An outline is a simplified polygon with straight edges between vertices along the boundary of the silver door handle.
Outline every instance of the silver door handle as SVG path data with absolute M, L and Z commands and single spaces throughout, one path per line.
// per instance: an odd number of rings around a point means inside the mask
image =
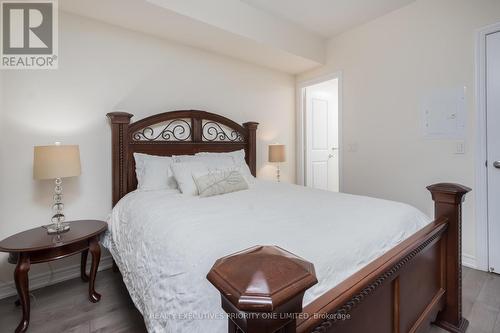
M 340 148 L 334 147 L 332 147 L 331 150 L 334 151 L 339 149 Z
M 329 154 L 328 157 L 329 159 L 334 157 L 334 155 L 333 154 Z
M 500 161 L 495 161 L 494 163 L 493 161 L 493 166 L 496 168 L 500 169 Z

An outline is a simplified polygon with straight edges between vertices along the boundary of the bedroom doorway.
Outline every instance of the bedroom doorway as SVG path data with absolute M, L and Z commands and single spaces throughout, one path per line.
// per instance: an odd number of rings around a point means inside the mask
M 335 76 L 318 82 L 311 82 L 303 86 L 300 90 L 301 95 L 303 139 L 302 144 L 303 149 L 302 168 L 299 168 L 303 174 L 303 185 L 317 189 L 339 192 L 341 189 L 341 176 L 340 172 L 341 168 L 340 135 L 340 77 L 336 74 Z
M 500 31 L 486 36 L 486 90 L 487 96 L 486 100 L 487 134 L 487 159 L 489 164 L 487 168 L 488 196 L 488 218 L 490 271 L 500 274 L 500 206 L 498 203 L 500 199 L 500 96 L 497 91 L 500 91 Z
M 500 91 L 500 23 L 485 28 L 478 33 L 477 42 L 476 68 L 477 74 L 477 107 L 478 113 L 477 124 L 477 136 L 476 193 L 476 268 L 500 274 L 500 207 L 498 203 L 500 198 L 500 95 L 496 92 Z

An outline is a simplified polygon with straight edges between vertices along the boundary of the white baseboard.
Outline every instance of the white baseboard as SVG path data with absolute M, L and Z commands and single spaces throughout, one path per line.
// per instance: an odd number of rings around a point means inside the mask
M 474 269 L 477 269 L 476 260 L 477 259 L 473 256 L 466 254 L 462 254 L 462 262 L 463 266 Z
M 77 264 L 50 271 L 29 276 L 29 287 L 30 291 L 41 288 L 75 278 L 80 276 L 80 264 Z M 0 299 L 1 299 L 16 295 L 17 293 L 14 281 L 0 284 Z M 99 271 L 111 268 L 112 266 L 112 257 L 109 255 L 101 258 L 99 266 Z

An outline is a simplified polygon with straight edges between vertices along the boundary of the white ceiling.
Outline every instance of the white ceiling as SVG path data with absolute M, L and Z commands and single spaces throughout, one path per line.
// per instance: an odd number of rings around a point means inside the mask
M 324 64 L 326 57 L 326 39 L 337 34 L 408 4 L 416 0 L 63 0 L 59 2 L 61 10 L 102 21 L 125 28 L 176 41 L 192 46 L 293 74 L 301 73 Z
M 279 17 L 285 18 L 300 25 L 308 30 L 319 34 L 325 37 L 332 37 L 352 28 L 414 2 L 416 0 L 240 0 L 257 8 L 267 11 Z
M 181 43 L 293 74 L 299 73 L 321 65 L 325 58 L 325 44 L 323 38 L 291 22 L 237 0 L 63 0 L 58 3 L 63 11 L 87 17 L 132 30 L 175 41 Z

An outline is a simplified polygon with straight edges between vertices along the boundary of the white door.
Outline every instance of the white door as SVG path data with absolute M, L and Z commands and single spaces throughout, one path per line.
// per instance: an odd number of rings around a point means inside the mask
M 306 177 L 306 185 L 314 188 L 339 192 L 339 132 L 338 127 L 339 123 L 338 86 L 338 80 L 335 79 L 305 88 L 306 130 L 306 150 L 305 154 L 306 160 L 305 171 Z
M 486 73 L 487 81 L 486 85 L 487 93 L 487 99 L 486 103 L 487 113 L 487 148 L 488 170 L 487 174 L 488 180 L 488 201 L 489 245 L 489 266 L 495 272 L 500 273 L 500 32 L 487 36 L 486 44 L 487 56 L 487 66 Z

